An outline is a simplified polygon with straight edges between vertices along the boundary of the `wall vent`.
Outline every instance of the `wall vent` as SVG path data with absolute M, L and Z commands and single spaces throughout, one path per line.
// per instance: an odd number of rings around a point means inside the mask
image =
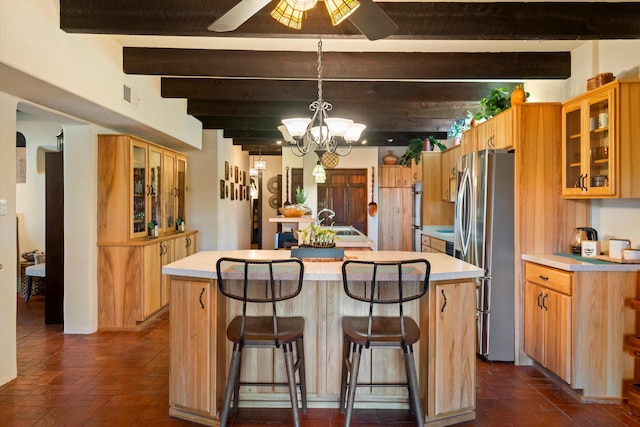
M 135 90 L 123 83 L 122 101 L 136 108 L 138 107 L 140 98 Z

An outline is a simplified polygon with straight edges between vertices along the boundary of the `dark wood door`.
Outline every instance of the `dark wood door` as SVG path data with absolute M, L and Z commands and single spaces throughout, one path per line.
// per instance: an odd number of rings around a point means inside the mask
M 318 211 L 326 208 L 330 209 L 336 213 L 335 217 L 331 220 L 337 225 L 351 225 L 363 233 L 367 235 L 367 169 L 328 169 L 326 172 L 326 182 L 323 184 L 318 184 Z
M 64 296 L 64 190 L 63 167 L 63 152 L 50 152 L 45 154 L 45 259 L 46 266 L 45 291 L 45 324 L 62 324 L 64 320 L 63 308 Z

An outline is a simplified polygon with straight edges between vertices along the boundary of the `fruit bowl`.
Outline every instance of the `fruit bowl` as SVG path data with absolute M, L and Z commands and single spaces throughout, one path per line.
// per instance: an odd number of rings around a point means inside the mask
M 283 216 L 288 217 L 300 217 L 304 215 L 309 209 L 305 206 L 295 205 L 289 205 L 291 206 L 287 206 L 279 208 L 279 211 Z

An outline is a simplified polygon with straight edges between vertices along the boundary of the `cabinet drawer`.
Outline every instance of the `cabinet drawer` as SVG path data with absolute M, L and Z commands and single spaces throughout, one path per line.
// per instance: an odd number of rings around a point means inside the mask
M 421 237 L 421 245 L 424 246 L 431 246 L 431 237 L 423 234 Z
M 525 276 L 526 280 L 567 295 L 572 295 L 572 273 L 536 264 L 527 263 L 525 269 Z
M 438 239 L 434 238 L 431 238 L 431 247 L 439 252 L 446 253 L 446 242 L 443 240 Z

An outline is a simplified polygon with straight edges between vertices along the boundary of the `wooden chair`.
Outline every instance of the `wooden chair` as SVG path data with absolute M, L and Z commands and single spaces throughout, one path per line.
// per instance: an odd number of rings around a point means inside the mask
M 429 262 L 423 259 L 392 262 L 373 262 L 350 260 L 343 263 L 342 270 L 344 290 L 349 297 L 369 304 L 368 317 L 342 317 L 343 341 L 343 355 L 340 397 L 340 413 L 345 413 L 345 397 L 347 397 L 346 404 L 345 426 L 350 426 L 357 387 L 401 386 L 408 388 L 410 407 L 419 426 L 424 426 L 424 416 L 422 410 L 415 363 L 412 347 L 420 338 L 420 329 L 414 320 L 403 315 L 403 303 L 417 299 L 425 295 L 428 287 L 430 268 Z M 407 381 L 403 383 L 373 383 L 361 384 L 357 382 L 362 348 L 370 349 L 379 348 L 395 348 L 403 351 Z M 398 315 L 394 317 L 385 317 L 373 315 L 375 304 L 398 304 Z
M 303 413 L 307 413 L 307 407 L 303 336 L 305 323 L 303 317 L 277 317 L 277 303 L 293 298 L 301 292 L 303 280 L 304 268 L 302 262 L 298 259 L 263 261 L 222 258 L 217 261 L 218 286 L 223 295 L 242 302 L 242 315 L 234 318 L 227 327 L 227 337 L 234 345 L 224 397 L 224 404 L 220 418 L 220 426 L 226 426 L 233 395 L 234 401 L 234 413 L 238 410 L 239 386 L 288 386 L 289 390 L 295 427 L 300 424 L 296 386 L 300 387 Z M 288 381 L 288 383 L 276 383 L 240 382 L 242 351 L 244 347 L 251 348 L 283 348 Z M 272 316 L 247 316 L 247 303 L 272 304 Z M 293 346 L 295 342 L 296 362 L 293 361 Z M 296 370 L 299 376 L 299 384 L 295 380 Z

